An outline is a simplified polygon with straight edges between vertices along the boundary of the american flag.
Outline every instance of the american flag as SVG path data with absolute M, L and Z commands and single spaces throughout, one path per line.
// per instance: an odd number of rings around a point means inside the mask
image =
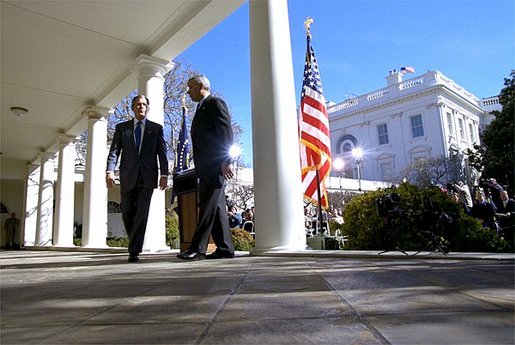
M 182 108 L 182 122 L 181 129 L 179 135 L 179 140 L 177 146 L 175 165 L 175 172 L 179 172 L 188 169 L 189 163 L 189 141 L 187 137 L 186 120 L 186 108 L 184 105 Z
M 307 40 L 307 48 L 301 96 L 300 116 L 299 123 L 302 178 L 304 190 L 304 196 L 312 202 L 318 205 L 318 194 L 317 189 L 320 188 L 320 204 L 324 209 L 328 209 L 328 201 L 325 180 L 330 175 L 331 164 L 329 121 L 320 76 L 319 69 L 311 43 L 311 36 L 308 31 Z
M 415 69 L 413 67 L 409 66 L 403 66 L 401 67 L 400 68 L 400 73 L 404 74 L 411 73 L 415 73 Z
M 177 144 L 177 148 L 176 152 L 174 172 L 179 172 L 188 169 L 189 165 L 189 141 L 187 136 L 188 134 L 186 126 L 186 113 L 187 109 L 183 104 L 182 111 L 182 123 L 179 135 L 179 140 Z M 177 195 L 174 187 L 172 190 L 171 203 L 172 201 L 171 208 L 175 211 L 178 207 L 178 202 Z

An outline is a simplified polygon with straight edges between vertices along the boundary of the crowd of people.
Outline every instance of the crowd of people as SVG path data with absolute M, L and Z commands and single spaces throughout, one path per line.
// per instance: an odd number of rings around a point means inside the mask
M 230 229 L 239 228 L 244 229 L 250 233 L 254 233 L 254 206 L 246 209 L 240 212 L 234 203 L 227 196 L 226 201 L 227 213 L 229 221 Z
M 344 220 L 343 221 L 342 210 L 337 208 L 330 208 L 329 213 L 323 210 L 320 218 L 318 215 L 318 210 L 313 207 L 306 206 L 304 209 L 304 218 L 306 234 L 309 237 L 323 234 L 330 235 L 329 221 L 333 221 L 339 224 L 343 224 Z
M 515 213 L 515 202 L 513 198 L 509 196 L 508 191 L 503 188 L 494 178 L 482 181 L 481 186 L 471 189 L 466 183 L 460 182 L 451 184 L 450 193 L 452 200 L 461 205 L 465 213 L 477 219 L 485 227 L 497 232 L 499 234 L 513 236 L 513 232 Z
M 514 236 L 515 204 L 514 198 L 509 195 L 508 191 L 493 178 L 489 178 L 481 181 L 480 185 L 472 188 L 465 183 L 461 181 L 449 184 L 447 188 L 441 187 L 442 191 L 448 194 L 453 201 L 461 206 L 466 214 L 475 218 L 486 228 L 488 228 L 503 236 Z M 340 224 L 344 222 L 341 209 L 331 208 L 329 212 L 323 211 L 320 218 L 318 214 L 318 209 L 308 206 L 304 208 L 304 218 L 307 237 L 323 234 L 325 230 L 329 234 L 329 221 L 334 221 Z

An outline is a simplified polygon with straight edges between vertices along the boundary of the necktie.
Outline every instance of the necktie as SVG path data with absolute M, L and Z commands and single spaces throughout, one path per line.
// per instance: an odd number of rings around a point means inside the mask
M 139 152 L 141 140 L 141 121 L 138 121 L 136 125 L 135 133 L 135 137 L 136 147 L 138 151 Z

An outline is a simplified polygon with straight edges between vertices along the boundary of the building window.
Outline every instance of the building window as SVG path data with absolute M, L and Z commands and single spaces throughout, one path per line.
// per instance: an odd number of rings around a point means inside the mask
M 464 124 L 463 119 L 459 118 L 461 119 L 458 119 L 459 125 L 459 132 L 460 138 L 461 140 L 465 140 L 465 135 Z
M 377 126 L 379 145 L 389 144 L 388 131 L 387 124 L 381 124 Z
M 358 141 L 353 135 L 347 134 L 341 137 L 337 142 L 336 147 L 337 154 L 339 154 L 351 151 L 352 149 L 353 148 L 358 146 Z
M 412 116 L 410 119 L 411 123 L 411 127 L 412 135 L 413 138 L 420 137 L 424 136 L 424 130 L 422 120 L 422 115 L 415 115 L 417 116 Z
M 474 128 L 473 124 L 469 124 L 469 130 L 470 142 L 471 144 L 475 143 L 476 139 L 475 141 L 475 135 Z
M 447 112 L 447 122 L 449 135 L 452 136 L 454 135 L 454 131 L 453 124 L 452 114 L 449 112 Z
M 352 146 L 348 143 L 344 143 L 342 147 L 342 152 L 351 152 L 352 150 Z
M 393 173 L 392 162 L 383 162 L 381 163 L 380 164 L 380 171 L 381 177 L 383 181 L 391 181 L 393 177 Z

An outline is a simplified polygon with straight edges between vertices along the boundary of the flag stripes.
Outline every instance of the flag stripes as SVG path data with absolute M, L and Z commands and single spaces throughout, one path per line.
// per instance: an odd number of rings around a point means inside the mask
M 307 48 L 300 108 L 299 121 L 299 127 L 302 181 L 304 190 L 304 196 L 313 203 L 321 205 L 323 209 L 328 209 L 328 201 L 325 180 L 329 176 L 331 168 L 330 138 L 329 121 L 318 66 L 316 60 L 311 44 L 311 36 L 308 31 L 307 40 Z M 318 195 L 320 189 L 320 201 Z

